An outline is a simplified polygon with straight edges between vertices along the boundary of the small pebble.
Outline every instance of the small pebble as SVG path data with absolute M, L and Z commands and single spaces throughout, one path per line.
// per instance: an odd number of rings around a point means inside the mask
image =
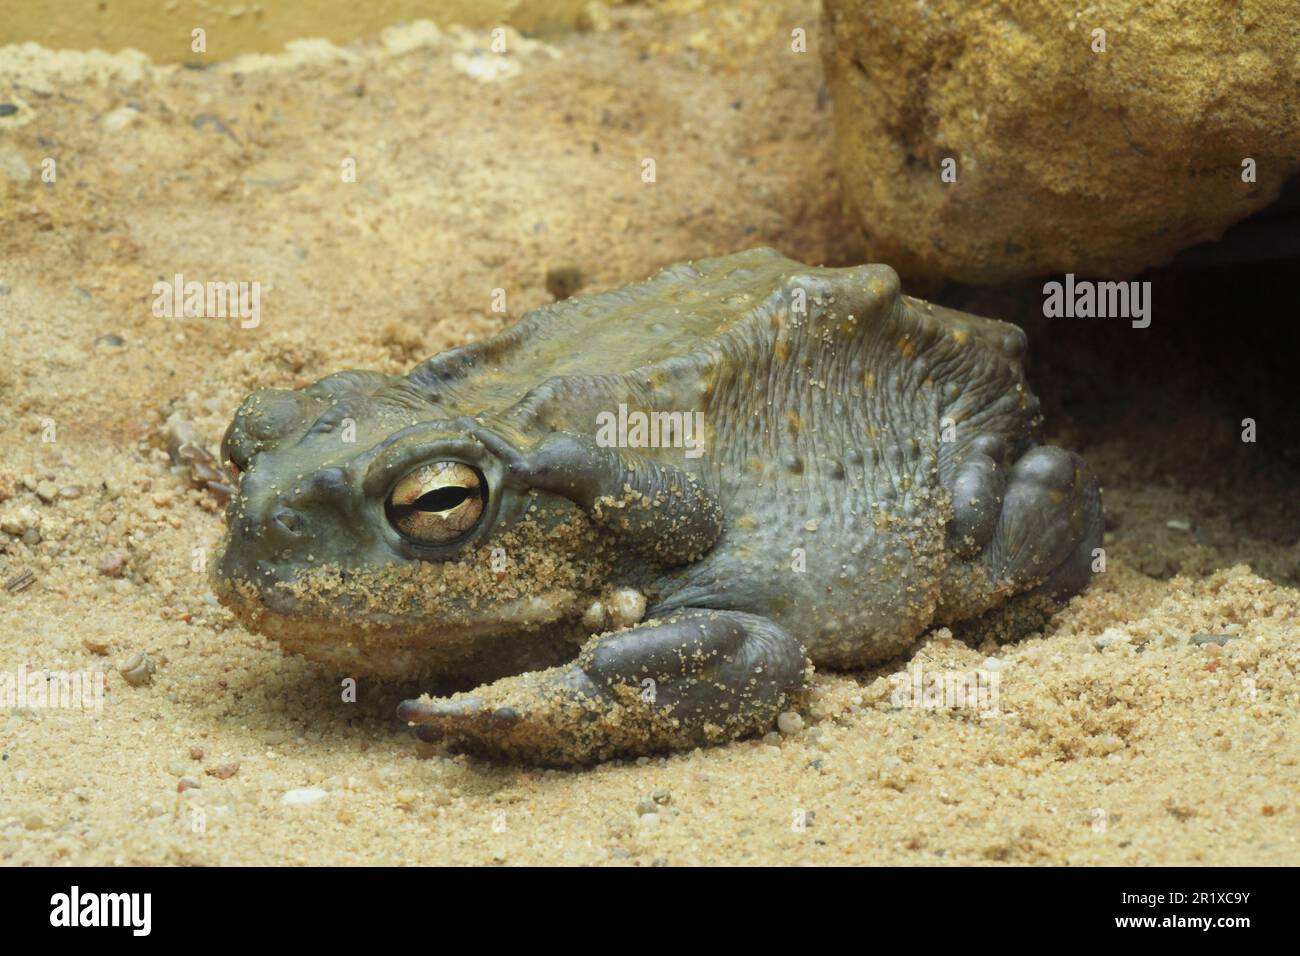
M 780 713 L 777 720 L 777 725 L 780 733 L 788 735 L 797 733 L 802 730 L 804 726 L 804 722 L 802 718 L 797 712 L 791 711 Z
M 1094 645 L 1099 652 L 1110 646 L 1128 644 L 1132 642 L 1132 637 L 1126 632 L 1116 628 L 1107 628 L 1103 633 L 1094 640 Z
M 182 793 L 188 790 L 195 789 L 201 789 L 201 783 L 193 778 L 183 777 L 178 781 L 177 788 L 177 792 Z
M 298 806 L 311 804 L 325 798 L 328 794 L 325 790 L 313 787 L 289 790 L 282 796 L 281 804 L 288 806 Z
M 21 537 L 39 524 L 40 518 L 36 511 L 31 506 L 23 506 L 0 516 L 0 531 L 16 537 Z
M 610 624 L 616 628 L 627 627 L 641 621 L 645 615 L 647 603 L 645 595 L 639 591 L 631 588 L 620 588 L 610 594 L 608 604 L 608 613 Z
M 218 779 L 228 779 L 234 776 L 238 771 L 241 765 L 237 762 L 227 762 L 210 767 L 205 770 L 205 773 Z
M 130 686 L 136 687 L 145 686 L 151 683 L 155 667 L 153 662 L 144 652 L 138 652 L 119 668 L 119 672 Z
M 666 805 L 671 802 L 671 791 L 666 788 L 659 788 L 652 792 L 651 799 L 657 804 L 662 805 Z
M 597 632 L 605 628 L 606 614 L 604 603 L 596 599 L 589 606 L 584 613 L 582 620 L 583 625 L 588 631 Z
M 545 278 L 545 283 L 547 290 L 553 297 L 557 301 L 571 297 L 583 286 L 585 280 L 581 272 L 578 268 L 570 266 L 549 269 Z
M 643 816 L 647 814 L 657 814 L 659 810 L 658 805 L 652 799 L 644 798 L 637 804 L 637 812 L 639 816 Z
M 127 555 L 120 551 L 115 551 L 103 557 L 99 563 L 98 569 L 100 574 L 112 578 L 121 578 L 126 568 L 128 561 Z
M 108 639 L 102 636 L 96 635 L 91 635 L 82 637 L 83 647 L 88 651 L 99 656 L 107 656 L 110 652 L 110 645 Z
M 1191 523 L 1184 519 L 1171 519 L 1166 522 L 1166 526 L 1171 529 L 1183 532 L 1191 531 Z
M 1195 635 L 1190 638 L 1188 643 L 1194 646 L 1203 647 L 1207 645 L 1216 645 L 1221 647 L 1232 640 L 1240 639 L 1240 635 L 1226 634 L 1208 634 L 1204 633 Z
M 135 123 L 139 115 L 137 111 L 126 105 L 113 110 L 103 116 L 102 121 L 104 128 L 111 132 L 117 132 L 125 129 Z

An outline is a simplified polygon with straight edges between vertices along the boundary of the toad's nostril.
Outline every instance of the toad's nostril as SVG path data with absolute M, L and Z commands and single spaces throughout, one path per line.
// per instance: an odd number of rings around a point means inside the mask
M 299 513 L 290 509 L 280 508 L 272 516 L 275 523 L 281 530 L 292 536 L 297 536 L 302 526 L 302 518 Z
M 326 467 L 320 469 L 310 476 L 305 488 L 298 490 L 283 499 L 284 504 L 294 508 L 320 501 L 342 502 L 347 500 L 351 490 L 351 486 L 343 469 L 336 467 Z

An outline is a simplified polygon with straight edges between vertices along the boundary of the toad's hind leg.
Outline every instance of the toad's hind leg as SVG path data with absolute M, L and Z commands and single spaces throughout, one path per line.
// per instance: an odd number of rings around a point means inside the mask
M 982 449 L 973 450 L 949 475 L 953 514 L 947 533 L 951 559 L 944 578 L 937 622 L 950 623 L 975 616 L 1013 596 L 1027 591 L 1061 603 L 1084 589 L 1090 580 L 1096 550 L 1102 545 L 1103 515 L 1099 486 L 1087 465 L 1077 454 L 1054 446 L 1034 446 L 1007 469 L 999 465 Z

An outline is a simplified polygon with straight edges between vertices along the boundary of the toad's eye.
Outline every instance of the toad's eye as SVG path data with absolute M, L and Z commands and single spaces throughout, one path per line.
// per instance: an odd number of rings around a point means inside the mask
M 412 542 L 423 544 L 444 544 L 457 540 L 474 527 L 484 511 L 488 490 L 481 474 L 475 469 L 461 462 L 445 461 L 421 466 L 401 479 L 390 493 L 385 506 L 386 514 L 391 525 Z

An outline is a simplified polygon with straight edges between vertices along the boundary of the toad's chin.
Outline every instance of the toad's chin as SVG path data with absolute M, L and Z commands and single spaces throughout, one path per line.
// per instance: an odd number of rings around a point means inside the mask
M 304 608 L 292 595 L 276 589 L 265 592 L 245 582 L 218 581 L 216 594 L 246 628 L 277 641 L 285 651 L 301 655 L 344 675 L 388 681 L 401 681 L 440 677 L 484 680 L 515 673 L 565 655 L 554 650 L 552 641 L 530 640 L 530 632 L 541 632 L 578 617 L 582 606 L 578 594 L 566 589 L 516 599 L 477 611 L 479 617 L 451 622 L 368 613 L 352 616 L 341 606 L 335 614 L 322 614 L 320 608 Z M 561 644 L 576 652 L 576 646 L 561 640 Z

